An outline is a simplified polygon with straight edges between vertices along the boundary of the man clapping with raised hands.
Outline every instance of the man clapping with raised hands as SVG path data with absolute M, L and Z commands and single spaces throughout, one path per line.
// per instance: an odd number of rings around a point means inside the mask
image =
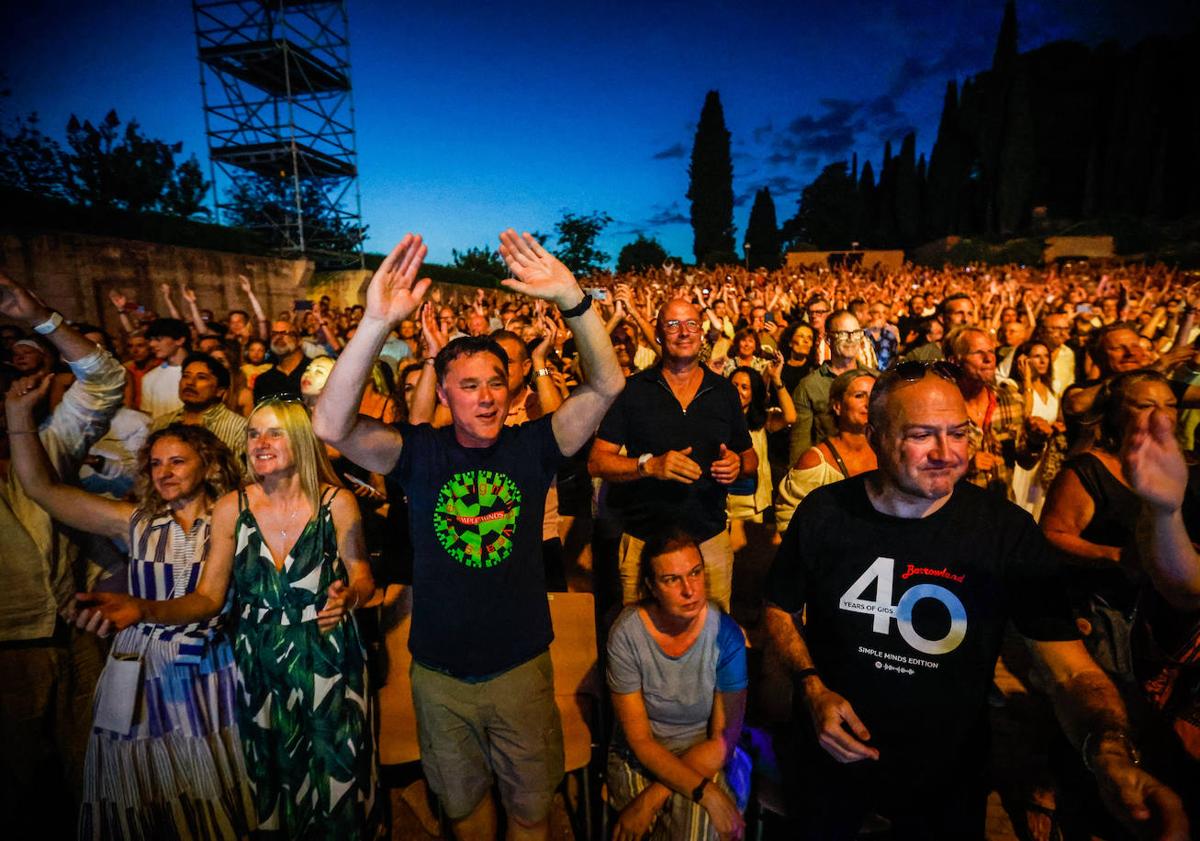
M 363 319 L 332 370 L 313 417 L 316 434 L 361 466 L 384 475 L 408 496 L 414 551 L 412 649 L 412 683 L 424 771 L 460 839 L 494 839 L 497 817 L 490 793 L 494 774 L 506 809 L 509 839 L 547 838 L 549 807 L 563 770 L 561 726 L 555 704 L 548 647 L 552 637 L 541 553 L 544 499 L 561 459 L 580 450 L 625 384 L 602 322 L 569 270 L 529 235 L 509 230 L 500 235 L 500 252 L 514 277 L 502 282 L 508 289 L 556 304 L 574 335 L 582 366 L 584 383 L 553 413 L 529 423 L 505 427 L 510 400 L 505 349 L 488 336 L 455 338 L 435 358 L 438 399 L 451 410 L 452 425 L 438 429 L 425 425 L 392 427 L 356 413 L 370 368 L 392 329 L 415 312 L 431 283 L 416 276 L 427 250 L 419 236 L 407 235 L 371 279 Z

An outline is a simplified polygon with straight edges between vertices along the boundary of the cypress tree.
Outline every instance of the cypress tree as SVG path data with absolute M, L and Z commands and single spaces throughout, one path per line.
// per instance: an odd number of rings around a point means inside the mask
M 855 230 L 855 239 L 866 245 L 875 244 L 875 230 L 877 222 L 876 203 L 876 187 L 872 165 L 870 160 L 866 160 L 862 166 L 861 175 L 857 186 L 858 204 L 858 212 Z
M 951 232 L 958 216 L 957 197 L 961 175 L 962 148 L 959 124 L 957 85 L 953 79 L 947 85 L 936 138 L 930 157 L 928 171 L 928 216 L 931 235 L 941 236 Z
M 730 147 L 730 134 L 726 127 L 719 93 L 714 90 L 707 93 L 695 135 L 689 170 L 690 186 L 686 197 L 691 201 L 690 215 L 694 238 L 693 252 L 697 262 L 703 262 L 711 255 L 724 255 L 734 253 L 733 196 L 732 182 L 733 172 Z
M 752 267 L 776 268 L 780 263 L 781 240 L 777 224 L 776 209 L 768 187 L 764 187 L 756 192 L 747 226 L 746 243 L 749 249 L 747 260 Z
M 900 244 L 906 246 L 914 244 L 920 229 L 920 189 L 917 177 L 915 155 L 915 133 L 909 132 L 902 140 L 900 153 L 896 160 L 895 176 L 894 211 L 897 232 Z

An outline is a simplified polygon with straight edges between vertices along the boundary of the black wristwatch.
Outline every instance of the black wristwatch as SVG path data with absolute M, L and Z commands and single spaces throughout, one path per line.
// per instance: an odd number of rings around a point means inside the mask
M 585 292 L 583 297 L 579 303 L 568 309 L 562 309 L 560 306 L 560 313 L 564 319 L 574 318 L 582 315 L 590 309 L 592 304 L 592 297 Z
M 700 803 L 704 792 L 710 781 L 708 778 L 704 778 L 696 788 L 692 791 L 692 800 L 696 803 Z

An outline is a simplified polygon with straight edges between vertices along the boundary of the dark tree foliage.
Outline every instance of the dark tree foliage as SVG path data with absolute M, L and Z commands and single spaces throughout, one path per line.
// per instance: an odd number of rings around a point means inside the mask
M 769 188 L 765 187 L 756 192 L 748 221 L 745 246 L 747 263 L 752 267 L 778 268 L 781 263 L 781 238 L 777 223 L 776 210 Z
M 608 254 L 595 247 L 596 240 L 605 227 L 612 222 L 612 217 L 606 213 L 595 211 L 589 214 L 577 214 L 570 212 L 565 212 L 561 220 L 555 224 L 557 247 L 553 253 L 578 277 L 586 276 L 603 269 L 610 259 Z
M 40 130 L 38 115 L 34 113 L 17 121 L 13 127 L 0 133 L 0 183 L 14 188 L 49 197 L 65 198 L 64 154 L 59 144 Z
M 232 224 L 261 231 L 272 248 L 284 249 L 299 247 L 296 191 L 292 178 L 269 178 L 249 173 L 235 180 L 233 188 L 227 195 L 225 209 L 228 219 Z M 305 250 L 313 253 L 348 254 L 356 251 L 366 237 L 366 227 L 357 225 L 333 212 L 329 199 L 315 179 L 300 179 L 299 200 L 303 215 L 303 230 Z
M 826 166 L 814 181 L 803 190 L 793 228 L 798 236 L 822 249 L 838 249 L 848 247 L 854 238 L 854 227 L 858 212 L 858 198 L 854 182 L 850 179 L 845 160 Z
M 504 279 L 510 277 L 509 270 L 497 251 L 485 245 L 480 247 L 471 247 L 460 253 L 457 249 L 452 249 L 452 263 L 455 268 L 478 273 L 498 279 Z
M 669 258 L 667 253 L 661 244 L 655 239 L 639 234 L 636 239 L 622 247 L 619 253 L 617 261 L 617 271 L 621 273 L 639 271 L 649 268 L 662 266 Z
M 733 253 L 735 246 L 733 216 L 734 198 L 732 185 L 733 171 L 730 147 L 730 134 L 726 127 L 718 91 L 713 90 L 707 94 L 696 131 L 689 169 L 690 184 L 687 196 L 691 203 L 690 213 L 694 237 L 693 253 L 698 262 L 705 262 L 706 257 Z
M 13 129 L 0 132 L 0 183 L 49 197 L 64 198 L 83 207 L 126 210 L 133 213 L 158 212 L 190 218 L 210 215 L 203 203 L 209 185 L 195 156 L 177 164 L 183 145 L 146 137 L 135 120 L 123 125 L 115 111 L 110 111 L 98 124 L 72 116 L 67 124 L 66 149 L 40 131 L 36 114 L 19 121 Z
M 920 228 L 921 211 L 920 200 L 921 191 L 915 160 L 915 133 L 909 132 L 903 139 L 899 156 L 896 160 L 893 205 L 899 243 L 912 244 L 916 242 Z
M 1200 28 L 1172 36 L 1154 36 L 1124 51 L 1113 42 L 1093 48 L 1075 42 L 1057 42 L 1020 54 L 1015 3 L 1005 5 L 991 67 L 946 88 L 940 123 L 926 169 L 913 161 L 908 137 L 894 158 L 891 143 L 885 143 L 883 164 L 874 179 L 870 161 L 864 161 L 856 188 L 858 211 L 853 238 L 876 247 L 910 246 L 949 234 L 1010 236 L 1029 230 L 1035 207 L 1044 207 L 1047 230 L 1061 230 L 1081 220 L 1097 220 L 1098 229 L 1120 234 L 1130 220 L 1165 222 L 1200 215 L 1200 119 L 1191 104 L 1200 100 Z M 809 188 L 815 188 L 813 212 L 784 223 L 785 234 L 790 241 L 815 240 L 842 229 L 842 203 L 825 201 L 831 181 L 827 170 Z M 820 220 L 813 214 L 823 201 L 830 218 Z

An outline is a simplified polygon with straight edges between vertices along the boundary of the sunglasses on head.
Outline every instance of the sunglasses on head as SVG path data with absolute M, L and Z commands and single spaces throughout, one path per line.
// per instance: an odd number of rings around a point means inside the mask
M 887 369 L 884 373 L 909 382 L 921 381 L 929 372 L 947 381 L 957 383 L 961 370 L 957 364 L 943 360 L 929 361 L 911 360 L 898 363 Z

